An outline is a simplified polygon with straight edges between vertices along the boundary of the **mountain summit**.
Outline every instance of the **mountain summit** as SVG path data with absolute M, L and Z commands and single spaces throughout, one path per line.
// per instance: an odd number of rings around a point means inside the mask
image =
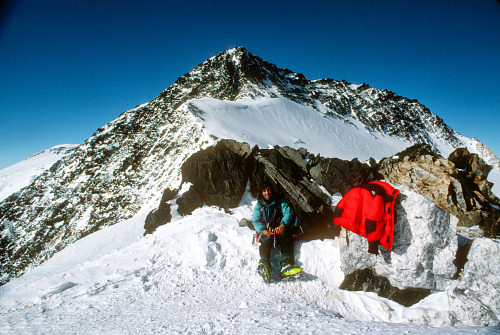
M 425 143 L 445 156 L 457 147 L 464 146 L 475 152 L 476 140 L 465 138 L 448 127 L 442 120 L 416 101 L 401 97 L 392 92 L 330 79 L 310 80 L 287 69 L 281 69 L 248 52 L 244 47 L 238 47 L 221 53 L 207 60 L 179 78 L 175 83 L 150 102 L 127 111 L 95 132 L 89 139 L 58 161 L 26 187 L 8 197 L 0 203 L 2 283 L 39 264 L 70 243 L 102 228 L 132 217 L 140 211 L 157 205 L 165 188 L 179 188 L 181 181 L 181 164 L 194 153 L 224 138 L 233 139 L 259 146 L 278 145 L 297 148 L 304 147 L 311 152 L 330 157 L 365 160 L 371 157 L 378 159 L 392 155 L 415 143 Z
M 415 143 L 429 143 L 437 152 L 451 151 L 450 147 L 457 147 L 464 145 L 458 134 L 445 124 L 441 119 L 415 100 L 411 100 L 397 95 L 391 91 L 372 88 L 368 84 L 356 85 L 331 79 L 309 80 L 299 73 L 295 73 L 287 69 L 281 69 L 252 54 L 242 47 L 237 47 L 214 56 L 177 80 L 172 87 L 161 94 L 160 98 L 172 99 L 171 93 L 179 91 L 172 88 L 181 87 L 187 94 L 184 98 L 193 99 L 208 97 L 216 99 L 234 101 L 245 98 L 257 99 L 264 97 L 274 98 L 283 97 L 299 104 L 307 105 L 321 113 L 326 117 L 336 118 L 348 123 L 359 121 L 364 128 L 373 134 L 377 132 L 403 139 Z

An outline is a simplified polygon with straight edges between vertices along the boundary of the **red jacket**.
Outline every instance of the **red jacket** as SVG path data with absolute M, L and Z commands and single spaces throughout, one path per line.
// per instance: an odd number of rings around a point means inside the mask
M 366 237 L 369 243 L 369 252 L 378 254 L 378 244 L 390 250 L 392 249 L 394 226 L 394 203 L 399 190 L 395 189 L 390 185 L 381 181 L 373 181 L 364 186 L 351 189 L 336 206 L 334 223 L 339 225 L 359 235 Z

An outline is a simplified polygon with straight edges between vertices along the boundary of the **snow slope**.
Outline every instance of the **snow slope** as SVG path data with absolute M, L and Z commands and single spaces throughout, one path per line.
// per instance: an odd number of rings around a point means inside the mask
M 44 150 L 20 162 L 6 168 L 0 170 L 0 201 L 24 187 L 29 185 L 32 181 L 50 167 L 57 161 L 74 150 L 77 145 L 65 144 L 67 145 L 59 145 L 49 149 Z
M 255 202 L 247 193 L 232 215 L 211 207 L 198 208 L 191 216 L 182 217 L 174 214 L 172 223 L 161 227 L 152 235 L 142 238 L 144 220 L 147 212 L 142 212 L 133 218 L 97 232 L 72 244 L 38 267 L 0 288 L 0 333 L 35 333 L 39 334 L 94 333 L 105 334 L 142 333 L 182 334 L 189 333 L 222 334 L 274 334 L 278 333 L 299 334 L 323 334 L 328 333 L 357 334 L 493 334 L 499 332 L 499 327 L 448 327 L 446 296 L 442 293 L 433 294 L 418 304 L 407 308 L 371 293 L 341 291 L 337 287 L 343 279 L 336 240 L 301 242 L 296 245 L 296 261 L 308 272 L 304 279 L 294 282 L 280 282 L 275 273 L 270 284 L 265 284 L 255 273 L 259 250 L 251 244 L 253 232 L 246 227 L 239 227 L 237 219 L 250 216 Z M 430 326 L 446 326 L 437 329 Z
M 355 158 L 366 160 L 373 156 L 378 159 L 392 155 L 407 148 L 412 143 L 379 133 L 370 134 L 358 121 L 353 121 L 358 127 L 356 128 L 335 117 L 327 117 L 307 105 L 299 104 L 287 99 L 281 98 L 264 98 L 254 99 L 246 98 L 235 101 L 224 101 L 208 98 L 192 100 L 188 103 L 205 112 L 201 116 L 208 133 L 212 134 L 220 138 L 228 138 L 265 148 L 271 145 L 289 146 L 297 149 L 303 147 L 316 154 L 320 153 L 325 157 L 336 157 L 349 160 Z

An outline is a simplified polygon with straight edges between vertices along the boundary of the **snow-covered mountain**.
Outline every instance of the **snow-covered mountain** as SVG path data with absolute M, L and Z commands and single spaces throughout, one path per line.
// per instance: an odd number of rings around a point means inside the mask
M 18 184 L 0 205 L 2 282 L 10 281 L 0 287 L 0 332 L 21 333 L 254 333 L 337 333 L 438 334 L 497 333 L 498 327 L 460 327 L 432 328 L 437 326 L 493 324 L 498 318 L 496 276 L 485 265 L 498 269 L 498 243 L 493 239 L 477 239 L 460 280 L 440 280 L 440 288 L 409 308 L 369 292 L 352 292 L 338 289 L 344 277 L 341 267 L 343 240 L 339 238 L 300 242 L 296 248 L 296 259 L 308 274 L 304 280 L 286 284 L 274 278 L 271 285 L 264 284 L 254 273 L 259 252 L 251 244 L 252 230 L 238 226 L 238 219 L 250 216 L 255 202 L 248 189 L 238 206 L 227 211 L 205 206 L 184 217 L 178 215 L 176 202 L 190 187 L 186 184 L 169 204 L 173 218 L 169 224 L 157 228 L 155 233 L 143 237 L 145 216 L 158 205 L 165 189 L 181 187 L 181 166 L 192 154 L 226 137 L 264 148 L 275 145 L 307 148 L 308 152 L 328 157 L 367 159 L 389 157 L 415 143 L 428 143 L 445 157 L 457 147 L 466 147 L 497 167 L 489 174 L 498 195 L 500 181 L 497 156 L 479 141 L 463 137 L 444 124 L 442 120 L 416 101 L 400 97 L 391 92 L 329 79 L 312 81 L 287 69 L 280 69 L 241 48 L 234 48 L 211 58 L 180 78 L 153 101 L 130 110 L 98 130 L 93 136 L 57 161 L 26 186 Z M 437 232 L 453 242 L 435 245 L 444 251 L 426 268 L 422 268 L 423 278 L 428 268 L 449 268 L 459 242 L 454 234 L 456 226 L 450 215 L 419 194 L 404 189 L 406 197 L 402 206 L 409 238 L 416 240 L 438 228 L 433 219 L 447 224 Z M 485 296 L 468 305 L 471 300 L 463 299 L 469 289 Z M 393 254 L 394 269 L 404 257 Z M 15 180 L 24 173 L 22 168 L 9 176 Z M 431 254 L 432 247 L 411 244 Z M 393 268 L 384 263 L 386 273 Z M 412 236 L 409 226 L 416 227 Z
M 287 69 L 280 69 L 239 47 L 221 53 L 207 60 L 179 79 L 152 101 L 125 112 L 120 117 L 99 129 L 94 135 L 43 173 L 27 187 L 8 197 L 0 205 L 0 218 L 3 228 L 1 239 L 2 283 L 45 261 L 71 243 L 89 234 L 132 217 L 142 210 L 150 208 L 158 203 L 165 187 L 178 188 L 181 180 L 180 165 L 193 153 L 223 138 L 230 138 L 265 147 L 269 145 L 287 145 L 295 148 L 304 147 L 310 151 L 328 157 L 367 159 L 371 157 L 378 159 L 400 151 L 413 143 L 427 143 L 446 157 L 454 148 L 465 146 L 472 152 L 478 152 L 476 140 L 463 137 L 447 126 L 442 120 L 416 101 L 401 97 L 392 92 L 330 79 L 312 81 Z

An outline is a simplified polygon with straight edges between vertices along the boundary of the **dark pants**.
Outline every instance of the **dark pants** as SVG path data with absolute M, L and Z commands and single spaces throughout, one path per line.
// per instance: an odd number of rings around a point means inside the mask
M 280 248 L 281 254 L 280 260 L 280 264 L 281 268 L 287 265 L 294 265 L 294 242 L 293 237 L 290 230 L 285 229 L 284 237 L 276 236 L 276 248 Z M 270 258 L 272 249 L 274 245 L 274 236 L 268 237 L 261 235 L 259 239 L 260 240 L 259 253 L 261 258 L 260 262 L 264 262 L 270 265 Z

